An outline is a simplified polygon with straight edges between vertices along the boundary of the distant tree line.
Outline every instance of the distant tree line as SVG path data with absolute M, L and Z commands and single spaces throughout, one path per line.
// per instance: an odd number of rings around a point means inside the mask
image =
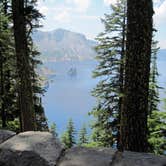
M 44 92 L 44 89 L 41 88 L 40 82 L 40 78 L 36 71 L 37 66 L 42 63 L 37 59 L 40 54 L 34 45 L 31 35 L 36 28 L 40 27 L 39 19 L 43 17 L 36 8 L 36 0 L 2 0 L 0 3 L 0 113 L 1 117 L 0 124 L 1 128 L 11 129 L 17 132 L 23 131 L 34 130 L 48 130 L 47 122 L 41 100 L 41 96 Z
M 61 141 L 64 145 L 66 149 L 76 146 L 88 146 L 89 142 L 90 142 L 88 134 L 85 123 L 80 130 L 81 131 L 76 131 L 73 120 L 71 119 L 69 119 L 67 125 L 66 130 L 65 132 L 61 134 L 60 139 Z M 59 136 L 57 132 L 56 124 L 54 122 L 50 127 L 50 131 L 54 136 L 54 137 L 58 138 Z

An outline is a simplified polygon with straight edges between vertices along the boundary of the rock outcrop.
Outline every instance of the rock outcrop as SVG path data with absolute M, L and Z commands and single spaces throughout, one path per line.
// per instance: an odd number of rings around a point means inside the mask
M 31 131 L 29 132 L 21 133 L 9 139 L 1 144 L 0 145 L 0 166 L 54 166 L 59 158 L 63 150 L 63 147 L 60 142 L 56 139 L 54 137 L 51 133 L 47 132 L 35 132 Z M 6 165 L 2 165 L 2 163 L 4 164 Z
M 166 157 L 164 156 L 158 156 L 153 154 L 147 153 L 141 153 L 125 151 L 126 152 L 121 153 L 121 152 L 116 153 L 114 156 L 113 160 L 110 165 L 111 166 L 166 166 Z
M 0 130 L 0 144 L 7 140 L 8 139 L 14 136 L 15 134 L 16 136 L 16 133 L 8 130 Z
M 96 148 L 89 148 L 79 147 L 75 147 L 66 151 L 65 155 L 63 156 L 59 162 L 58 166 L 109 166 L 116 151 L 110 148 L 100 148 L 102 149 Z
M 158 156 L 153 154 L 145 153 L 139 153 L 126 151 L 122 153 L 110 148 L 92 148 L 78 147 L 74 147 L 65 151 L 64 152 L 63 146 L 51 133 L 47 132 L 29 132 L 21 133 L 15 136 L 14 133 L 8 131 L 0 130 L 0 139 L 4 141 L 0 145 L 0 166 L 166 166 L 166 156 Z M 10 137 L 4 137 L 5 133 Z
M 142 153 L 130 152 L 126 151 L 122 153 L 123 152 L 116 152 L 115 150 L 108 148 L 87 148 L 79 147 L 75 147 L 66 151 L 65 155 L 62 157 L 58 165 L 59 166 L 166 166 L 166 157 L 162 156 L 158 156 L 151 154 L 146 153 Z

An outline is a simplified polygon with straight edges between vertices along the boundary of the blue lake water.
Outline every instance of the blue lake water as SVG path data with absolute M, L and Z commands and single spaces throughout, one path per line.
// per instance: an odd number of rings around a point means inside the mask
M 87 61 L 77 61 L 71 62 L 67 61 L 63 62 L 51 62 L 43 64 L 56 72 L 56 76 L 51 79 L 53 80 L 43 98 L 43 103 L 45 110 L 47 118 L 48 118 L 49 124 L 55 122 L 57 126 L 58 133 L 62 133 L 66 129 L 66 125 L 69 119 L 72 118 L 74 122 L 76 130 L 80 129 L 85 122 L 88 127 L 90 120 L 93 118 L 88 116 L 88 112 L 91 111 L 94 106 L 96 101 L 94 97 L 91 96 L 91 90 L 96 86 L 97 80 L 92 78 L 92 70 L 94 70 L 97 62 L 91 60 Z M 163 59 L 158 59 L 158 68 L 160 75 L 159 80 L 160 86 L 165 87 L 166 83 L 166 74 L 165 70 L 166 66 L 166 61 L 163 61 Z M 69 76 L 68 72 L 72 66 L 77 69 L 77 75 L 73 77 Z M 162 89 L 161 94 L 161 98 L 166 97 Z
M 79 130 L 85 122 L 88 126 L 88 122 L 90 121 L 90 117 L 88 116 L 88 112 L 92 110 L 92 109 L 95 104 L 95 98 L 91 96 L 91 91 L 95 86 L 97 82 L 97 80 L 93 79 L 92 76 L 92 71 L 95 67 L 97 62 L 93 61 L 76 61 L 72 62 L 66 61 L 64 62 L 54 62 L 46 63 L 45 65 L 56 72 L 56 76 L 50 79 L 52 79 L 53 80 L 43 98 L 43 102 L 47 118 L 48 118 L 49 123 L 55 122 L 57 126 L 57 129 L 58 133 L 62 133 L 66 128 L 66 125 L 70 117 L 74 120 L 75 127 L 78 131 Z M 68 75 L 68 71 L 69 71 L 71 67 L 75 67 L 77 71 L 77 75 L 72 77 Z

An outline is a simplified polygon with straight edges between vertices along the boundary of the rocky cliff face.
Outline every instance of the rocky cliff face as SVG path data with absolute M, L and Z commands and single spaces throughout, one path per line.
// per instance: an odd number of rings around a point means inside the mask
M 82 34 L 77 33 L 62 29 L 57 29 L 57 30 L 46 32 L 38 31 L 33 34 L 33 38 L 35 43 L 38 47 L 40 51 L 42 54 L 42 59 L 51 61 L 66 60 L 76 60 L 93 59 L 96 54 L 94 50 L 94 46 L 96 45 L 96 42 L 92 40 L 89 40 Z
M 0 141 L 4 143 L 0 143 L 0 166 L 166 166 L 166 156 L 157 156 L 152 154 L 144 153 L 140 153 L 130 152 L 126 151 L 122 153 L 110 148 L 95 148 L 75 147 L 65 151 L 62 144 L 49 132 L 29 132 L 21 133 L 17 135 L 8 131 L 0 130 Z

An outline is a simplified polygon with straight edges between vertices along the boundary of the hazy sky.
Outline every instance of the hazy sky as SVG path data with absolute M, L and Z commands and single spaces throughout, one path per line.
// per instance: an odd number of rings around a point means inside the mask
M 58 28 L 62 28 L 70 30 L 75 32 L 79 32 L 84 34 L 89 38 L 94 39 L 98 33 L 102 32 L 104 28 L 100 21 L 100 18 L 103 17 L 104 13 L 111 13 L 110 7 L 108 5 L 113 4 L 117 1 L 115 0 L 39 0 L 38 5 L 40 12 L 44 14 L 46 18 L 41 23 L 45 26 L 41 29 L 46 31 L 50 30 L 53 30 Z M 154 22 L 155 26 L 158 31 L 156 35 L 157 39 L 160 42 L 159 45 L 162 48 L 166 48 L 166 0 L 154 0 L 154 10 L 155 8 Z

